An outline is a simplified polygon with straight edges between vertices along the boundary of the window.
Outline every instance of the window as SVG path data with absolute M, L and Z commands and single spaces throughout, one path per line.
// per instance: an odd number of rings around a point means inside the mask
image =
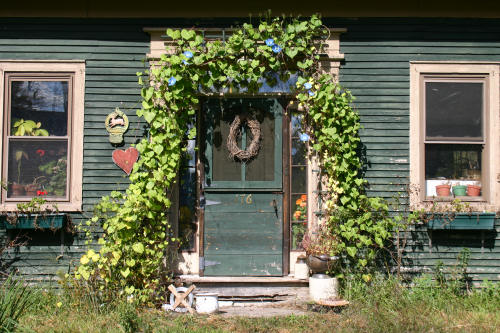
M 187 140 L 187 148 L 182 157 L 180 165 L 179 188 L 178 203 L 179 207 L 178 216 L 178 232 L 181 243 L 181 250 L 190 251 L 195 251 L 196 235 L 197 226 L 196 221 L 196 187 L 197 183 L 196 174 L 196 138 Z
M 499 76 L 499 66 L 495 64 L 439 63 L 411 63 L 410 146 L 410 174 L 411 182 L 417 189 L 413 195 L 412 203 L 437 200 L 448 201 L 458 198 L 463 201 L 469 201 L 478 208 L 487 209 L 487 206 L 497 205 L 499 151 L 498 147 L 499 139 L 498 119 L 499 115 Z
M 84 63 L 69 62 L 29 62 L 7 61 L 0 62 L 2 94 L 2 156 L 1 173 L 4 186 L 1 196 L 2 208 L 10 210 L 15 209 L 17 203 L 28 201 L 37 196 L 43 196 L 46 200 L 56 204 L 61 211 L 81 211 L 82 197 L 83 114 L 84 78 Z
M 307 207 L 308 209 L 307 184 L 308 173 L 307 160 L 307 136 L 303 130 L 303 123 L 302 118 L 305 116 L 300 112 L 291 112 L 291 129 L 290 133 L 291 161 L 291 177 L 290 181 L 291 187 L 290 196 L 291 200 L 290 207 L 292 208 L 290 216 L 291 222 L 291 250 L 302 250 L 301 244 L 303 237 L 307 230 L 308 220 Z

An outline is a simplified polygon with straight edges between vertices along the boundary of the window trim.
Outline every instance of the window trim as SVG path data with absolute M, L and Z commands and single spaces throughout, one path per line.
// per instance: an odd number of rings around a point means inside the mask
M 429 198 L 425 196 L 425 155 L 425 117 L 424 84 L 426 77 L 457 78 L 484 77 L 484 131 L 483 135 L 485 140 L 483 153 L 482 190 L 483 194 L 481 198 L 468 198 L 462 201 L 470 202 L 471 207 L 477 211 L 497 211 L 500 206 L 500 134 L 500 128 L 499 124 L 500 112 L 499 94 L 500 84 L 499 78 L 500 70 L 500 62 L 435 62 L 415 61 L 410 63 L 410 189 L 410 203 L 413 209 L 423 208 L 428 209 L 437 201 L 444 205 L 449 204 L 451 200 L 440 198 Z
M 44 61 L 36 60 L 2 60 L 0 63 L 0 106 L 1 115 L 0 120 L 0 128 L 2 132 L 0 136 L 0 147 L 2 147 L 2 155 L 5 148 L 4 134 L 5 104 L 5 100 L 4 96 L 8 82 L 7 74 L 20 76 L 32 74 L 35 76 L 66 74 L 72 75 L 72 90 L 70 124 L 68 128 L 68 133 L 70 137 L 70 141 L 68 155 L 70 163 L 68 169 L 68 188 L 70 187 L 67 200 L 56 200 L 48 202 L 50 205 L 56 204 L 60 212 L 78 212 L 82 211 L 83 152 L 83 146 L 85 75 L 85 61 L 81 60 Z M 0 207 L 1 211 L 13 211 L 17 210 L 17 203 L 26 201 L 20 201 L 16 202 L 6 198 L 5 191 L 2 191 Z M 3 162 L 0 165 L 0 175 L 3 175 Z

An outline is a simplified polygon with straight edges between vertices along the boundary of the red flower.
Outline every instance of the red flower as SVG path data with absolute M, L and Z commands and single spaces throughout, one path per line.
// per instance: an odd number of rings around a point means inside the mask
M 38 190 L 37 193 L 38 197 L 39 196 L 47 195 L 48 194 L 47 191 L 42 191 Z
M 36 150 L 36 153 L 40 155 L 40 157 L 44 156 L 45 154 L 45 150 L 41 149 L 37 149 L 39 150 Z

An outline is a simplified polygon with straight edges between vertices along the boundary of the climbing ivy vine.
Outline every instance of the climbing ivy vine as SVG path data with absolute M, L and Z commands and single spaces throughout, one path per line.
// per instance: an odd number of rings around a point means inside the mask
M 195 128 L 190 128 L 197 110 L 200 96 L 227 91 L 244 91 L 249 94 L 257 93 L 263 78 L 272 86 L 276 80 L 274 73 L 278 73 L 285 82 L 293 72 L 299 75 L 291 95 L 307 113 L 305 119 L 313 149 L 317 152 L 326 181 L 326 219 L 331 231 L 338 239 L 337 250 L 343 252 L 359 268 L 366 267 L 390 235 L 391 226 L 387 214 L 387 206 L 379 199 L 367 197 L 364 193 L 365 182 L 360 175 L 361 164 L 358 152 L 359 144 L 358 131 L 360 127 L 358 114 L 352 109 L 352 98 L 349 92 L 341 88 L 330 75 L 321 72 L 319 55 L 327 32 L 318 15 L 307 20 L 276 18 L 263 19 L 257 26 L 246 24 L 236 30 L 225 40 L 208 41 L 194 30 L 167 30 L 167 35 L 176 43 L 173 53 L 163 55 L 148 71 L 139 74 L 139 82 L 142 86 L 142 108 L 136 112 L 149 123 L 149 136 L 136 145 L 141 157 L 134 166 L 130 179 L 131 183 L 125 193 L 115 192 L 103 198 L 96 208 L 96 214 L 87 224 L 101 223 L 104 232 L 98 241 L 100 250 L 90 250 L 82 256 L 76 274 L 77 278 L 97 283 L 102 288 L 114 288 L 147 300 L 162 288 L 162 279 L 172 272 L 168 265 L 174 257 L 170 254 L 176 241 L 169 220 L 168 210 L 171 205 L 168 194 L 175 181 L 181 157 L 186 148 L 186 139 L 195 137 Z

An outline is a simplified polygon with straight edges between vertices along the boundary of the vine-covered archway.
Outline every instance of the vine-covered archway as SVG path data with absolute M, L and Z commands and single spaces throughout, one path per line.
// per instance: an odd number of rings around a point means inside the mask
M 292 72 L 298 75 L 291 96 L 305 112 L 312 150 L 316 152 L 321 166 L 323 182 L 325 221 L 336 241 L 330 250 L 344 255 L 361 271 L 375 258 L 376 251 L 390 235 L 390 221 L 387 217 L 387 206 L 377 198 L 368 198 L 364 193 L 365 182 L 360 175 L 361 163 L 358 155 L 360 122 L 358 114 L 353 110 L 351 93 L 340 87 L 332 76 L 321 69 L 320 60 L 324 39 L 329 33 L 317 15 L 306 20 L 279 18 L 264 19 L 258 25 L 246 24 L 236 30 L 225 40 L 207 40 L 194 30 L 168 30 L 167 35 L 174 41 L 175 47 L 172 53 L 162 55 L 149 71 L 139 74 L 139 82 L 142 86 L 142 108 L 136 113 L 149 123 L 149 136 L 136 145 L 141 157 L 130 175 L 131 184 L 125 193 L 114 192 L 96 205 L 96 214 L 88 224 L 101 222 L 104 233 L 99 240 L 100 251 L 90 250 L 82 257 L 75 277 L 138 296 L 145 301 L 158 290 L 169 271 L 169 249 L 175 240 L 166 210 L 172 204 L 167 193 L 175 181 L 186 139 L 195 136 L 195 128 L 189 128 L 198 107 L 200 95 L 223 92 L 227 89 L 253 94 L 257 92 L 263 80 L 273 86 L 272 73 L 278 73 L 286 79 Z

